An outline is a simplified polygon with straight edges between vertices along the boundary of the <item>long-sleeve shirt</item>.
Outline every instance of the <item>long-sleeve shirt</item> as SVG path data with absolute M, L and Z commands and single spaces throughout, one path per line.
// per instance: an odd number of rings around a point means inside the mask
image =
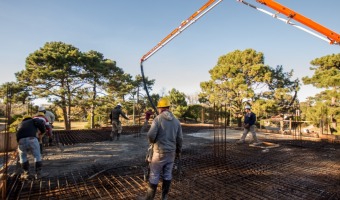
M 29 118 L 25 119 L 19 124 L 16 136 L 18 142 L 21 138 L 33 137 L 37 137 L 37 134 L 38 130 L 42 133 L 44 133 L 46 130 L 44 122 L 40 119 L 36 118 L 34 119 Z
M 121 109 L 120 107 L 116 107 L 111 111 L 110 115 L 110 119 L 113 121 L 115 121 L 119 122 L 119 117 L 121 116 L 125 118 L 125 119 L 129 119 L 128 118 L 125 114 Z
M 249 124 L 251 126 L 255 124 L 256 120 L 256 115 L 252 112 L 248 113 L 246 113 L 244 118 L 244 122 L 245 124 Z
M 145 119 L 148 120 L 150 119 L 151 115 L 155 114 L 151 111 L 147 111 L 146 113 L 145 111 Z
M 48 120 L 50 124 L 54 123 L 55 119 L 55 115 L 51 112 L 50 111 L 46 111 L 45 116 Z

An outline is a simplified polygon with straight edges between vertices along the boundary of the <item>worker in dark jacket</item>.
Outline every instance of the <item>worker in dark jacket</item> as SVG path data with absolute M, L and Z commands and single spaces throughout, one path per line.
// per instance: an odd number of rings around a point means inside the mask
M 45 125 L 43 121 L 39 119 L 33 119 L 30 117 L 24 117 L 23 121 L 19 124 L 16 136 L 18 144 L 18 151 L 19 155 L 20 163 L 24 172 L 21 176 L 22 179 L 27 179 L 29 176 L 29 162 L 27 156 L 27 152 L 32 152 L 35 162 L 35 172 L 36 170 L 35 178 L 38 179 L 40 178 L 42 165 L 42 157 L 40 151 L 40 147 L 38 139 L 38 134 L 44 134 L 46 130 Z
M 179 121 L 172 113 L 169 109 L 170 105 L 170 102 L 168 98 L 161 98 L 158 103 L 157 107 L 160 114 L 153 120 L 151 127 L 147 135 L 148 139 L 150 143 L 154 143 L 152 159 L 150 163 L 150 168 L 149 183 L 146 197 L 143 199 L 154 199 L 157 188 L 158 183 L 162 174 L 163 183 L 162 186 L 162 199 L 167 199 L 168 193 L 170 188 L 172 177 L 172 171 L 175 159 L 175 156 L 179 158 L 182 150 L 182 146 L 183 138 L 181 125 Z
M 121 116 L 128 120 L 129 119 L 122 110 L 121 107 L 122 107 L 121 104 L 119 104 L 111 111 L 110 116 L 110 118 L 112 125 L 111 140 L 115 140 L 115 137 L 118 141 L 119 140 L 122 130 L 122 128 L 120 120 L 119 121 L 120 116 Z
M 256 114 L 251 111 L 251 107 L 248 105 L 245 106 L 244 124 L 244 129 L 243 134 L 240 140 L 236 142 L 238 143 L 236 144 L 241 144 L 245 143 L 245 139 L 248 133 L 251 132 L 253 139 L 253 144 L 256 145 L 260 144 L 259 140 L 257 138 L 255 130 L 256 128 L 255 121 L 256 123 Z

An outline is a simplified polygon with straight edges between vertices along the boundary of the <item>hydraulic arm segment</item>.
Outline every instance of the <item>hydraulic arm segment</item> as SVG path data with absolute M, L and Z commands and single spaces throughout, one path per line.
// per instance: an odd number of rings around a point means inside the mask
M 262 4 L 273 9 L 278 12 L 275 14 L 271 13 L 265 10 L 259 8 L 243 0 L 236 0 L 239 2 L 265 13 L 270 15 L 278 19 L 316 36 L 323 39 L 331 44 L 340 44 L 340 35 L 333 31 L 294 11 L 278 3 L 273 0 L 256 0 L 257 2 Z M 223 0 L 210 0 L 206 3 L 198 10 L 187 19 L 184 21 L 168 35 L 162 40 L 154 47 L 141 58 L 141 62 L 145 61 L 174 38 L 196 21 L 222 1 Z M 320 35 L 307 29 L 294 24 L 291 20 L 297 21 L 303 24 L 313 30 L 322 35 Z M 280 13 L 286 16 L 288 19 L 277 17 Z
M 300 14 L 278 3 L 273 0 L 256 0 L 257 2 L 267 6 L 277 11 L 279 13 L 275 14 L 272 14 L 248 3 L 242 0 L 238 0 L 238 1 L 267 14 L 271 15 L 276 18 L 287 23 L 287 24 L 295 26 L 295 27 L 307 32 L 328 42 L 331 44 L 338 44 L 339 46 L 340 40 L 340 35 L 329 29 Z M 292 19 L 299 22 L 321 34 L 325 36 L 326 37 L 323 37 L 309 30 L 299 26 L 290 21 Z M 284 15 L 288 18 L 288 20 L 281 18 L 280 19 L 277 15 L 280 13 Z
M 141 58 L 141 62 L 145 61 L 146 60 L 164 46 L 174 38 L 187 28 L 193 23 L 200 18 L 214 7 L 223 0 L 210 0 L 205 4 L 198 10 L 194 13 L 187 19 L 184 21 L 168 35 L 162 40 L 154 47 L 147 53 Z
M 270 12 L 263 9 L 257 7 L 243 0 L 236 0 L 239 2 L 243 3 L 243 4 L 262 12 L 297 28 L 313 35 L 331 44 L 340 44 L 340 35 L 333 31 L 294 11 L 278 3 L 273 0 L 256 0 L 257 2 L 273 9 L 278 13 L 274 14 Z M 141 58 L 141 71 L 144 83 L 144 88 L 146 92 L 150 102 L 157 113 L 154 105 L 151 100 L 145 82 L 143 67 L 143 62 L 145 61 L 183 31 L 222 1 L 223 0 L 210 0 L 187 19 L 181 23 L 179 27 L 176 28 L 168 35 L 155 46 Z M 290 21 L 294 20 L 303 24 L 309 28 L 309 29 L 300 26 Z M 278 16 L 280 13 L 286 16 L 287 19 L 279 17 Z

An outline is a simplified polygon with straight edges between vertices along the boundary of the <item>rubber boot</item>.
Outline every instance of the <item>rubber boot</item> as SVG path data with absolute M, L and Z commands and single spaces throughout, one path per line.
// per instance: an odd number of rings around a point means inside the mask
M 114 138 L 115 135 L 113 131 L 111 131 L 110 137 L 110 141 L 112 141 L 116 138 Z
M 171 183 L 171 180 L 163 180 L 162 189 L 162 198 L 160 199 L 164 200 L 167 200 L 168 195 Z
M 20 178 L 24 180 L 28 179 L 29 175 L 29 161 L 27 161 L 23 163 L 22 162 L 21 166 L 23 170 L 23 172 L 20 177 Z
M 49 146 L 54 146 L 53 139 L 52 137 L 49 137 Z
M 41 177 L 42 163 L 41 161 L 35 163 L 35 168 L 36 174 L 35 175 L 35 179 L 40 179 Z
M 157 189 L 157 184 L 153 184 L 149 183 L 147 190 L 147 194 L 146 195 L 145 200 L 153 200 L 155 196 Z
M 43 154 L 43 144 L 41 143 L 39 143 L 40 149 L 40 153 Z

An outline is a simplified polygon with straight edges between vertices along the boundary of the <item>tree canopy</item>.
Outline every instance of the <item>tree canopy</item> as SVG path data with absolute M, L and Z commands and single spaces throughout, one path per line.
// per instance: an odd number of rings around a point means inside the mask
M 264 110 L 264 112 L 276 112 L 279 104 L 282 107 L 292 105 L 296 98 L 296 93 L 298 90 L 298 80 L 292 81 L 291 82 L 292 72 L 287 73 L 283 72 L 283 67 L 279 66 L 272 68 L 264 64 L 264 57 L 263 53 L 250 49 L 243 50 L 245 51 L 237 50 L 229 53 L 220 57 L 215 67 L 209 71 L 211 78 L 212 79 L 206 82 L 201 82 L 202 93 L 200 95 L 200 101 L 203 102 L 208 99 L 210 103 L 216 103 L 228 105 L 229 109 L 239 120 L 240 125 L 240 118 L 245 104 L 254 104 L 255 108 Z M 255 106 L 255 102 L 260 99 L 265 99 L 269 101 L 262 101 L 261 105 Z M 295 95 L 290 94 L 294 91 Z

